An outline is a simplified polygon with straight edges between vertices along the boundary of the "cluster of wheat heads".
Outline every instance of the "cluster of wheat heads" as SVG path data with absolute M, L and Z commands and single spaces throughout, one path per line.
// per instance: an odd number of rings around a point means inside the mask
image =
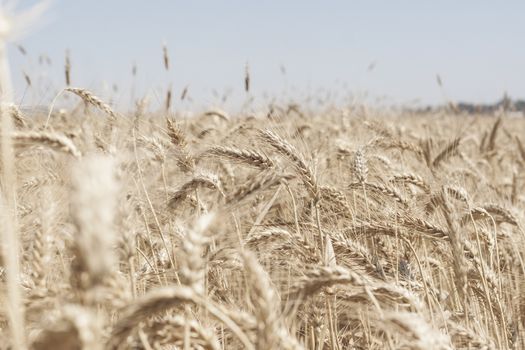
M 257 117 L 240 115 L 224 118 L 210 112 L 190 119 L 137 112 L 135 118 L 119 117 L 91 93 L 69 90 L 104 112 L 93 109 L 30 118 L 13 109 L 16 126 L 12 136 L 16 160 L 16 227 L 20 243 L 19 260 L 21 273 L 18 287 L 23 298 L 23 329 L 14 330 L 9 315 L 9 299 L 3 298 L 0 317 L 0 348 L 10 348 L 12 332 L 19 332 L 30 349 L 524 349 L 525 320 L 524 209 L 525 120 L 482 116 L 418 116 L 376 112 L 364 116 L 357 110 L 328 108 L 323 113 L 295 112 L 290 108 Z M 5 274 L 2 268 L 0 276 L 4 294 Z

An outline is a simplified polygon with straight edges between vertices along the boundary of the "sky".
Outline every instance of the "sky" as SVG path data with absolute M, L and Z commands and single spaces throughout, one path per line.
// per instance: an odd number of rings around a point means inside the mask
M 87 1 L 55 0 L 41 24 L 28 35 L 17 41 L 28 52 L 25 56 L 12 44 L 9 53 L 16 94 L 25 103 L 42 104 L 64 86 L 64 58 L 66 50 L 70 52 L 72 85 L 87 88 L 117 103 L 129 105 L 133 99 L 147 94 L 154 103 L 162 101 L 169 85 L 177 98 L 186 86 L 193 104 L 220 104 L 223 94 L 230 94 L 231 101 L 245 101 L 246 95 L 243 90 L 245 65 L 249 66 L 252 97 L 261 101 L 266 97 L 295 99 L 331 94 L 340 98 L 351 96 L 373 103 L 402 104 L 438 104 L 446 101 L 495 102 L 506 92 L 513 98 L 525 98 L 525 1 L 433 1 L 269 0 L 265 1 L 247 0 L 185 0 L 95 0 Z M 170 70 L 165 72 L 162 62 L 162 43 L 167 45 L 170 57 Z M 32 78 L 33 90 L 27 90 L 23 72 Z M 49 56 L 52 65 L 39 64 L 39 56 Z M 22 9 L 36 2 L 20 0 L 18 8 Z M 138 68 L 136 78 L 131 75 L 133 64 Z M 437 73 L 441 77 L 443 88 L 436 83 Z

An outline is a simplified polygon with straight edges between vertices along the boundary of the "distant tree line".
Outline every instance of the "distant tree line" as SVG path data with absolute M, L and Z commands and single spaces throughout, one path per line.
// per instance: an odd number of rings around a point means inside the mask
M 480 114 L 493 114 L 500 111 L 515 112 L 521 112 L 525 117 L 525 100 L 521 99 L 513 100 L 505 94 L 500 100 L 494 103 L 490 104 L 470 103 L 466 102 L 448 103 L 447 108 L 457 113 Z M 437 107 L 432 107 L 428 106 L 418 110 L 421 112 L 430 112 L 444 108 L 443 106 Z
M 525 114 L 525 100 L 521 99 L 515 100 L 510 99 L 506 94 L 504 97 L 495 103 L 491 104 L 477 104 L 461 102 L 457 103 L 455 107 L 461 112 L 474 113 L 493 113 L 497 111 L 510 111 L 521 112 Z

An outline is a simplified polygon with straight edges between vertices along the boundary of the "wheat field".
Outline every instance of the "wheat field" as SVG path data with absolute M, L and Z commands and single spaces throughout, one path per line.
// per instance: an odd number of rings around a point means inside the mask
M 12 117 L 12 164 L 1 168 L 12 175 L 1 179 L 14 198 L 2 199 L 3 230 L 14 238 L 3 245 L 0 348 L 7 349 L 413 349 L 525 349 L 525 254 L 524 209 L 525 119 L 509 117 L 504 109 L 495 115 L 462 115 L 448 109 L 425 113 L 368 109 L 359 105 L 314 111 L 300 105 L 284 105 L 236 115 L 213 109 L 188 119 L 175 112 L 144 112 L 140 105 L 132 113 L 118 113 L 88 90 L 68 88 L 62 93 L 80 97 L 77 107 L 27 116 L 15 106 L 2 109 Z

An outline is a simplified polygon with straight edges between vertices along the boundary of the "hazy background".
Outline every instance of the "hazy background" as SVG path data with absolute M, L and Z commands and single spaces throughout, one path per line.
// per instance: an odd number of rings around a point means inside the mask
M 325 94 L 326 90 L 335 91 L 341 97 L 351 93 L 372 103 L 380 99 L 385 103 L 437 104 L 444 102 L 444 94 L 455 101 L 493 102 L 501 98 L 505 90 L 513 98 L 525 98 L 525 1 L 307 1 L 303 0 L 273 1 L 237 0 L 219 1 L 133 0 L 85 1 L 55 0 L 44 24 L 29 36 L 18 42 L 28 51 L 26 57 L 12 46 L 10 57 L 17 96 L 24 96 L 24 103 L 38 103 L 50 98 L 65 84 L 63 71 L 65 50 L 70 49 L 72 66 L 72 85 L 89 88 L 119 104 L 130 105 L 130 95 L 134 92 L 136 98 L 147 92 L 155 102 L 163 100 L 165 88 L 171 84 L 176 98 L 187 84 L 192 101 L 202 105 L 219 103 L 224 91 L 232 91 L 231 101 L 236 103 L 245 100 L 243 85 L 245 63 L 249 62 L 253 96 L 260 101 L 265 93 L 283 98 L 301 98 L 309 94 Z M 162 67 L 162 42 L 168 45 L 172 68 L 167 74 Z M 33 91 L 26 91 L 22 71 L 28 74 L 36 87 Z M 52 66 L 38 64 L 42 53 L 51 58 Z M 444 91 L 436 84 L 436 74 L 440 74 L 444 84 Z M 131 72 L 134 63 L 137 67 L 137 77 L 133 81 Z M 20 1 L 20 9 L 35 1 Z M 118 90 L 112 93 L 112 85 L 118 85 Z

